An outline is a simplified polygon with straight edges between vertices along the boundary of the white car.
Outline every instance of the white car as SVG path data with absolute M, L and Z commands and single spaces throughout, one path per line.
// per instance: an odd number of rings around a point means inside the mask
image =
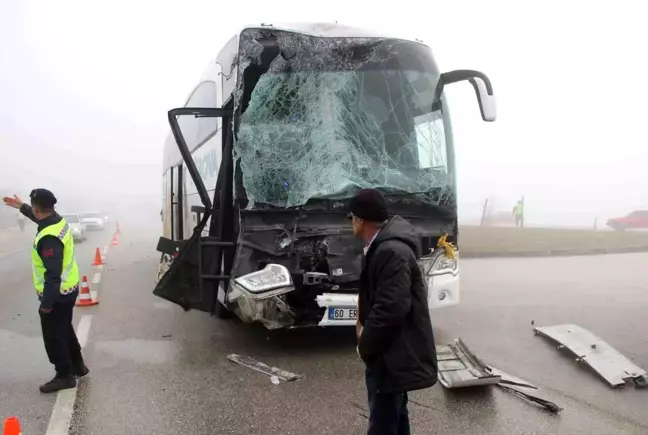
M 100 213 L 96 212 L 89 212 L 85 213 L 80 214 L 82 223 L 85 224 L 88 229 L 93 230 L 103 230 L 105 226 L 105 219 Z
M 62 214 L 61 217 L 67 222 L 72 234 L 74 240 L 79 242 L 87 240 L 86 230 L 86 226 L 83 222 L 79 214 Z

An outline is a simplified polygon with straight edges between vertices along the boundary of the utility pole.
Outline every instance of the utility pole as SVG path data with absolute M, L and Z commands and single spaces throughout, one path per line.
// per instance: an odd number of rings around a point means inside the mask
M 488 198 L 486 198 L 483 207 L 481 221 L 480 226 L 482 226 L 482 227 L 486 225 L 487 212 L 488 204 Z

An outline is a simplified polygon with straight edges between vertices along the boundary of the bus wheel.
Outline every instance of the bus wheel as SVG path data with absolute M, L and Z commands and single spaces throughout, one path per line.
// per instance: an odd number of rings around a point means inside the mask
M 233 317 L 233 313 L 223 304 L 219 301 L 217 299 L 216 304 L 214 310 L 214 314 L 217 318 L 222 319 L 226 319 L 231 318 Z
M 214 311 L 214 315 L 218 318 L 223 319 L 225 319 L 233 317 L 233 313 L 222 303 L 220 301 L 218 298 L 218 294 L 222 291 L 220 287 L 220 285 L 217 291 L 217 297 L 215 303 Z

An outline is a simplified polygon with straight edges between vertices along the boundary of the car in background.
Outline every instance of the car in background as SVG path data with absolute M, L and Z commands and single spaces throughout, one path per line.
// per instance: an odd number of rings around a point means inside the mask
M 97 212 L 87 212 L 81 214 L 81 218 L 82 222 L 86 225 L 87 229 L 94 230 L 103 230 L 105 227 L 105 220 L 103 215 Z
M 617 231 L 623 231 L 631 229 L 648 229 L 648 210 L 635 210 L 624 217 L 614 218 L 608 220 L 607 225 L 613 229 Z
M 80 215 L 75 213 L 68 214 L 61 214 L 61 216 L 67 223 L 71 231 L 73 238 L 75 242 L 81 242 L 87 240 L 86 229 L 86 225 L 83 223 Z

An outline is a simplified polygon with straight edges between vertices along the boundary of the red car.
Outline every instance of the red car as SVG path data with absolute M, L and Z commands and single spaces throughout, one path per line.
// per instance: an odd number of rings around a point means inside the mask
M 648 210 L 636 210 L 624 217 L 616 218 L 609 219 L 607 223 L 608 226 L 617 231 L 623 231 L 629 229 L 648 229 Z

